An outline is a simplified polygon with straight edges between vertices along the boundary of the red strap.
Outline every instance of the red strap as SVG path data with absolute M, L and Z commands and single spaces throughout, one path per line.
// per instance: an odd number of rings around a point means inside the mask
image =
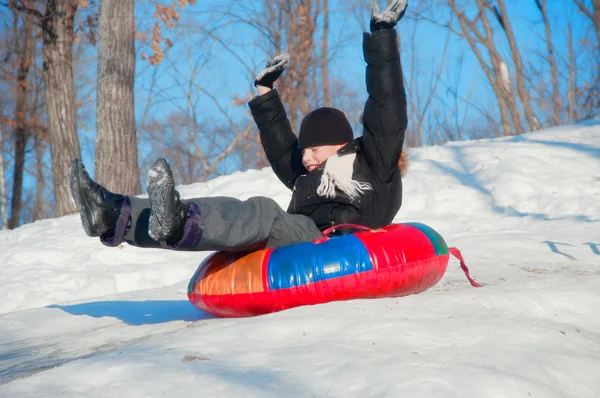
M 470 276 L 469 271 L 460 252 L 457 248 L 451 247 L 450 249 L 449 247 L 449 252 L 460 261 L 460 263 L 461 267 L 472 286 L 477 287 L 481 287 L 483 286 L 479 284 L 473 280 Z
M 355 224 L 340 224 L 328 228 L 322 232 L 324 234 L 323 235 L 327 236 L 337 229 L 347 227 L 347 228 L 351 228 L 358 229 L 364 231 L 371 231 L 371 229 L 367 227 L 361 225 Z

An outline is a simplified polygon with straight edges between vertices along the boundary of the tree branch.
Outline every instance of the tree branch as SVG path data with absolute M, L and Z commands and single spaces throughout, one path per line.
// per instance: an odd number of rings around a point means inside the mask
M 236 137 L 225 150 L 214 159 L 210 167 L 206 170 L 202 180 L 206 181 L 208 178 L 214 171 L 220 162 L 226 157 L 236 148 L 240 141 L 249 137 L 252 131 L 252 127 L 247 127 L 242 133 L 237 135 Z
M 40 20 L 44 19 L 44 15 L 37 10 L 37 9 L 29 7 L 26 6 L 21 3 L 17 3 L 17 1 L 15 0 L 10 0 L 10 3 L 0 2 L 0 5 L 2 5 L 9 8 L 10 9 L 28 14 L 34 16 Z
M 415 18 L 415 22 L 422 20 L 424 20 L 429 22 L 435 25 L 449 30 L 458 37 L 465 38 L 465 36 L 459 31 L 458 31 L 451 27 L 451 19 L 449 22 L 445 23 L 438 22 L 435 20 L 420 14 Z
M 504 31 L 506 31 L 506 28 L 503 14 L 501 12 L 497 6 L 493 6 L 492 9 L 493 12 L 498 22 Z
M 588 9 L 583 3 L 581 0 L 573 0 L 574 2 L 577 6 L 586 16 L 592 20 L 594 20 L 593 12 Z

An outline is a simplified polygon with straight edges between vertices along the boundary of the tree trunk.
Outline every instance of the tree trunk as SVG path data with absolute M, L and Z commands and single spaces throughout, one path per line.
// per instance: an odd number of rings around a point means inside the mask
M 512 118 L 514 131 L 517 134 L 522 134 L 524 131 L 521 121 L 521 116 L 516 104 L 515 98 L 510 77 L 510 71 L 506 62 L 498 51 L 496 46 L 494 33 L 486 12 L 483 0 L 477 0 L 477 5 L 480 13 L 481 19 L 486 35 L 485 45 L 489 53 L 495 77 L 499 95 L 504 98 Z
M 22 205 L 22 194 L 25 160 L 25 154 L 26 146 L 30 133 L 27 127 L 27 104 L 28 84 L 27 80 L 32 62 L 33 49 L 34 45 L 33 40 L 33 25 L 32 18 L 28 15 L 23 15 L 24 25 L 24 31 L 23 36 L 19 37 L 18 32 L 18 18 L 15 13 L 15 38 L 18 63 L 15 108 L 15 126 L 14 137 L 15 141 L 14 152 L 14 164 L 12 194 L 11 207 L 11 216 L 8 225 L 9 230 L 17 228 L 20 224 Z
M 600 0 L 592 0 L 592 6 L 590 10 L 585 4 L 585 0 L 573 0 L 582 13 L 591 20 L 594 25 L 597 41 L 598 48 L 597 49 L 599 56 L 600 54 Z
M 96 180 L 112 191 L 127 195 L 135 195 L 140 193 L 140 175 L 139 171 L 134 106 L 135 42 L 134 0 L 101 0 L 99 14 L 98 84 L 97 91 L 97 128 L 95 162 Z
M 40 137 L 36 137 L 35 152 L 36 150 L 36 192 L 35 197 L 34 220 L 41 220 L 45 218 L 46 214 L 46 202 L 44 194 L 46 185 L 45 181 L 43 155 L 46 149 L 46 143 Z
M 446 0 L 459 21 L 463 35 L 479 62 L 486 75 L 486 76 L 494 91 L 498 102 L 501 120 L 502 129 L 504 135 L 513 135 L 513 130 L 511 127 L 509 115 L 509 109 L 513 117 L 514 129 L 518 135 L 523 132 L 522 126 L 518 114 L 518 110 L 514 113 L 516 108 L 512 94 L 508 72 L 506 65 L 500 56 L 495 50 L 492 31 L 483 9 L 483 4 L 478 0 L 483 27 L 484 25 L 486 36 L 481 33 L 473 22 L 459 9 L 454 0 Z M 476 43 L 481 43 L 488 51 L 492 65 L 491 69 L 488 65 Z M 475 33 L 475 37 L 471 36 L 471 32 Z
M 4 145 L 4 139 L 3 132 L 0 125 L 0 215 L 1 229 L 7 229 L 8 227 L 7 201 L 7 196 L 5 176 L 4 161 L 4 153 L 3 149 Z
M 506 135 L 513 135 L 513 129 L 511 126 L 510 118 L 510 114 L 514 115 L 513 111 L 514 105 L 514 100 L 513 103 L 513 107 L 510 106 L 510 101 L 507 97 L 507 90 L 500 87 L 501 83 L 494 82 L 492 85 L 495 93 L 498 100 L 499 104 L 503 134 Z M 515 129 L 519 134 L 520 123 L 516 123 Z M 514 119 L 513 122 L 514 125 Z
M 536 0 L 536 3 L 541 13 L 543 20 L 548 51 L 548 61 L 549 63 L 552 81 L 552 93 L 553 113 L 552 117 L 553 125 L 559 125 L 560 123 L 561 107 L 562 109 L 561 103 L 559 87 L 558 72 L 552 39 L 551 27 L 547 11 L 547 0 Z
M 14 160 L 13 179 L 12 190 L 11 211 L 11 215 L 8 226 L 9 229 L 16 229 L 20 224 L 20 219 L 22 207 L 22 191 L 24 170 L 25 154 L 26 142 L 28 137 L 26 135 L 27 133 L 25 129 L 21 127 L 15 128 Z M 20 107 L 21 101 L 17 100 L 17 109 Z
M 285 8 L 285 30 L 286 50 L 290 55 L 290 62 L 293 66 L 286 71 L 286 75 L 281 83 L 279 83 L 279 88 L 288 110 L 288 117 L 293 129 L 296 130 L 303 115 L 309 111 L 311 106 L 311 100 L 320 94 L 311 92 L 311 73 L 314 73 L 315 57 L 315 44 L 314 39 L 316 10 L 312 0 L 294 0 L 289 2 L 289 7 Z
M 598 48 L 599 54 L 600 52 L 600 0 L 594 0 L 592 1 L 593 9 L 593 19 L 595 27 Z
M 286 13 L 286 47 L 290 57 L 290 64 L 295 66 L 287 69 L 287 78 L 284 85 L 282 85 L 282 97 L 286 103 L 287 107 L 287 114 L 294 131 L 298 126 L 298 111 L 299 107 L 298 88 L 303 86 L 300 76 L 300 70 L 301 66 L 298 60 L 300 56 L 295 44 L 298 40 L 295 19 L 297 14 L 298 8 L 294 3 L 289 2 L 290 6 Z
M 539 130 L 540 126 L 533 109 L 530 96 L 526 86 L 526 81 L 523 63 L 521 57 L 520 51 L 518 47 L 510 19 L 508 15 L 504 0 L 497 0 L 501 15 L 499 17 L 501 20 L 501 24 L 506 35 L 509 45 L 515 69 L 515 76 L 517 91 L 519 97 L 529 126 L 530 131 Z
M 81 157 L 80 145 L 77 133 L 76 113 L 72 64 L 72 53 L 74 21 L 77 9 L 77 2 L 69 0 L 47 0 L 45 15 L 42 20 L 44 77 L 45 93 L 52 166 L 52 177 L 56 206 L 55 215 L 61 216 L 75 212 L 76 208 L 71 196 L 69 185 L 69 174 L 72 160 Z
M 578 118 L 577 109 L 577 102 L 576 98 L 577 94 L 577 61 L 574 43 L 574 36 L 572 23 L 569 17 L 567 17 L 567 39 L 568 57 L 569 61 L 568 63 L 569 73 L 567 93 L 568 107 L 568 122 L 573 122 Z
M 496 71 L 498 78 L 500 81 L 499 85 L 502 87 L 501 92 L 506 99 L 507 104 L 513 121 L 514 130 L 516 134 L 521 134 L 525 132 L 521 120 L 521 115 L 516 102 L 512 85 L 510 78 L 510 72 L 508 66 L 504 60 L 501 60 L 496 66 Z
M 330 85 L 328 69 L 329 60 L 328 55 L 329 57 L 328 50 L 329 42 L 328 38 L 329 34 L 329 13 L 328 0 L 323 0 L 322 10 L 323 12 L 323 33 L 321 47 L 321 70 L 322 74 L 323 94 L 323 106 L 330 106 L 331 101 L 330 96 Z

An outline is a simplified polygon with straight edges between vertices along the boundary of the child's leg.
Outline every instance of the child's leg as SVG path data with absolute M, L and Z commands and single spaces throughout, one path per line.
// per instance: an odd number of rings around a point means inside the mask
M 323 235 L 309 217 L 287 214 L 274 200 L 264 197 L 257 197 L 242 201 L 230 197 L 204 198 L 183 201 L 175 188 L 171 169 L 166 159 L 158 159 L 148 173 L 147 183 L 151 209 L 149 221 L 149 233 L 151 237 L 172 249 L 179 250 L 211 250 L 244 251 L 253 250 L 265 247 L 275 247 L 319 238 Z
M 134 246 L 149 248 L 157 248 L 165 246 L 150 237 L 148 231 L 150 211 L 151 212 L 149 199 L 143 198 L 129 197 L 130 203 L 129 225 L 122 240 Z
M 142 247 L 160 247 L 159 242 L 152 240 L 148 234 L 148 219 L 150 212 L 150 203 L 148 199 L 140 199 L 110 192 L 106 188 L 92 180 L 81 161 L 76 159 L 72 163 L 70 178 L 70 190 L 78 209 L 84 230 L 89 237 L 99 237 L 102 243 L 108 246 L 117 246 L 125 240 Z
M 305 216 L 288 214 L 272 199 L 265 197 L 254 197 L 244 201 L 228 197 L 195 198 L 183 201 L 188 209 L 188 216 L 185 222 L 183 237 L 178 241 L 170 244 L 157 241 L 150 237 L 148 230 L 151 208 L 149 199 L 129 197 L 129 222 L 123 220 L 128 226 L 120 226 L 126 231 L 122 239 L 102 240 L 105 245 L 115 246 L 124 241 L 134 246 L 149 248 L 162 248 L 178 250 L 187 250 L 210 251 L 215 250 L 238 251 L 254 250 L 266 247 L 276 247 L 318 239 L 322 234 L 311 219 Z
M 215 197 L 181 200 L 174 186 L 173 177 L 168 163 L 163 159 L 159 159 L 153 166 L 148 175 L 148 185 L 149 199 L 127 197 L 121 209 L 113 234 L 107 238 L 102 236 L 102 242 L 109 246 L 116 246 L 123 241 L 138 247 L 161 247 L 166 249 L 208 251 L 214 250 L 245 251 L 268 247 L 276 247 L 318 239 L 323 235 L 311 219 L 305 216 L 288 214 L 272 199 L 265 197 L 254 197 L 243 201 L 228 197 Z
M 244 201 L 227 197 L 214 197 L 208 198 L 187 200 L 188 208 L 195 206 L 199 209 L 201 222 L 203 223 L 202 237 L 194 247 L 179 248 L 190 250 L 223 250 L 228 251 L 253 250 L 265 247 L 278 247 L 317 239 L 322 237 L 322 233 L 311 219 L 305 216 L 288 214 L 272 199 L 265 197 L 254 197 Z M 186 229 L 193 230 L 187 224 L 196 220 L 188 218 L 186 222 Z M 186 241 L 186 235 L 181 241 Z

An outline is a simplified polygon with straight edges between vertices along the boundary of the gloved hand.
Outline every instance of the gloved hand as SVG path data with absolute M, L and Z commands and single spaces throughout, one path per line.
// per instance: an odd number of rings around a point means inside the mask
M 255 79 L 254 86 L 260 85 L 266 87 L 273 88 L 273 84 L 279 77 L 287 67 L 289 64 L 290 58 L 288 54 L 278 54 L 278 55 L 268 60 L 267 61 L 265 69 L 262 70 Z
M 393 0 L 386 10 L 381 14 L 377 3 L 375 0 L 371 0 L 371 8 L 372 10 L 370 24 L 370 28 L 371 32 L 393 28 L 404 15 L 408 4 L 408 0 Z

